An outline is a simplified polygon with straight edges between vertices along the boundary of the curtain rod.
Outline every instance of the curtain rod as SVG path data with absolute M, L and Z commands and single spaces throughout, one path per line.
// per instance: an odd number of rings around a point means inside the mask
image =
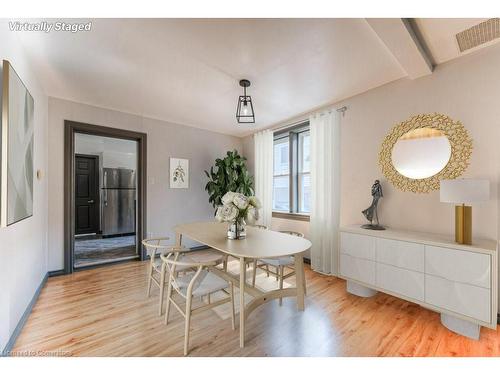
M 274 128 L 271 128 L 268 130 L 277 131 L 298 125 L 306 121 L 309 117 L 309 115 L 305 117 L 304 117 L 297 121 L 293 123 L 291 123 Z M 342 106 L 342 107 L 335 109 L 338 112 L 342 114 L 342 116 L 345 116 L 345 112 L 348 110 L 347 106 Z M 329 109 L 316 111 L 319 112 L 326 112 L 334 110 L 334 109 L 335 108 L 331 108 Z

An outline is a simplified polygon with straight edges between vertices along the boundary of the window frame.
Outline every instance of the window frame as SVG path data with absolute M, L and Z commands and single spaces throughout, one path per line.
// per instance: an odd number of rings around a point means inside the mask
M 275 132 L 273 142 L 288 137 L 289 145 L 289 211 L 280 211 L 273 209 L 272 216 L 278 218 L 306 221 L 310 220 L 309 213 L 300 212 L 299 207 L 299 154 L 299 135 L 310 131 L 309 121 L 307 120 L 294 126 Z M 274 171 L 273 169 L 273 185 L 274 183 Z M 274 166 L 274 154 L 273 156 L 273 168 Z M 310 175 L 310 172 L 306 173 Z

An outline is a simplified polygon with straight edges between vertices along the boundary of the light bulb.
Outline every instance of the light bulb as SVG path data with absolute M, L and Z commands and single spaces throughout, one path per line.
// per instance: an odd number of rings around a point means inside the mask
M 244 103 L 243 101 L 242 114 L 242 115 L 247 116 L 249 113 L 249 107 L 246 101 Z

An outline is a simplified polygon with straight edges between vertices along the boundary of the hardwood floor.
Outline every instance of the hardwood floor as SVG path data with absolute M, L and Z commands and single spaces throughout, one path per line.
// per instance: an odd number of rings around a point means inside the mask
M 416 305 L 381 293 L 374 297 L 366 299 L 346 294 L 344 280 L 318 274 L 306 269 L 307 286 L 306 311 L 297 311 L 295 298 L 285 298 L 281 308 L 275 300 L 252 312 L 247 322 L 246 348 L 240 350 L 238 330 L 231 330 L 230 319 L 222 320 L 211 310 L 195 315 L 192 321 L 191 356 L 500 356 L 500 331 L 481 328 L 481 340 L 475 341 L 455 334 L 440 325 L 439 315 Z M 72 275 L 50 278 L 14 347 L 18 354 L 46 351 L 61 355 L 84 356 L 183 356 L 183 319 L 174 308 L 167 328 L 157 313 L 158 290 L 149 298 L 145 298 L 146 282 L 146 262 L 130 262 L 121 264 L 78 272 Z

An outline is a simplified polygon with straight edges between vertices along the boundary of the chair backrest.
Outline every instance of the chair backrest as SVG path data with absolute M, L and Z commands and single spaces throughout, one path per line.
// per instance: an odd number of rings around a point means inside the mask
M 304 234 L 300 232 L 294 231 L 280 231 L 278 232 L 283 233 L 299 237 L 303 238 L 304 236 Z
M 201 282 L 208 272 L 207 267 L 216 265 L 218 261 L 201 262 L 195 261 L 186 256 L 190 249 L 183 248 L 182 250 L 178 249 L 167 254 L 161 254 L 160 257 L 167 268 L 171 285 L 182 295 L 182 287 L 177 283 L 178 274 L 175 269 L 179 266 L 188 267 L 197 270 L 190 279 L 186 291 L 189 295 Z M 198 277 L 203 273 L 203 277 Z
M 157 254 L 167 254 L 177 252 L 184 252 L 190 250 L 185 247 L 174 245 L 166 243 L 166 241 L 169 241 L 169 237 L 159 237 L 155 238 L 143 239 L 142 243 L 146 249 L 149 256 L 150 254 L 151 263 L 154 264 L 154 259 Z
M 259 229 L 269 230 L 268 229 L 268 227 L 264 225 L 255 224 L 257 225 L 252 225 L 255 227 Z
M 172 247 L 172 245 L 167 243 L 165 243 L 171 239 L 168 237 L 157 237 L 155 238 L 148 238 L 143 240 L 142 243 L 143 245 L 146 249 L 148 255 L 153 258 L 156 256 L 157 252 L 163 253 L 164 252 L 170 247 Z

